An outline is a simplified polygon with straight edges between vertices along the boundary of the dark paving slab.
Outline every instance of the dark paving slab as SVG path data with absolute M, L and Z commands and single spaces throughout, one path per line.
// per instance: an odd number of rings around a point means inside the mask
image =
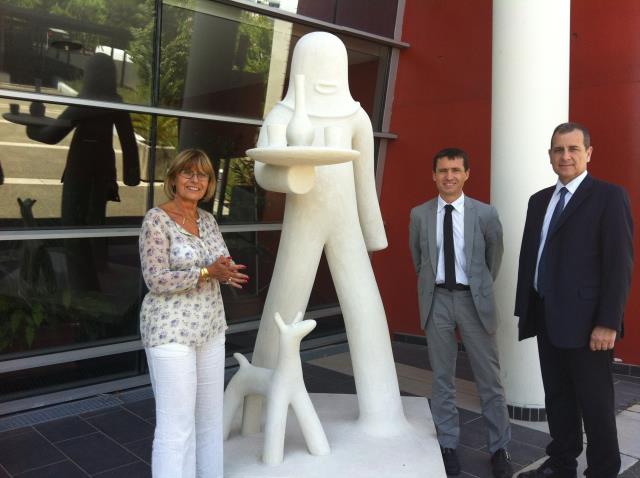
M 144 463 L 139 462 L 93 475 L 94 478 L 151 478 L 151 470 L 150 466 Z
M 137 457 L 125 450 L 100 432 L 95 434 L 60 442 L 57 446 L 78 465 L 91 475 L 125 465 L 134 463 L 140 461 Z M 127 475 L 119 475 L 123 477 Z
M 10 476 L 6 470 L 1 466 L 0 467 L 0 478 L 10 478 Z
M 396 363 L 401 363 L 407 365 L 425 369 L 431 369 L 429 363 L 426 345 L 421 345 L 398 342 L 392 342 L 392 350 Z
M 53 443 L 90 434 L 96 432 L 96 428 L 90 425 L 85 421 L 76 416 L 73 416 L 44 423 L 39 425 L 35 425 L 36 430 L 42 434 L 45 438 Z
M 106 414 L 100 415 L 86 419 L 89 423 L 120 443 L 126 443 L 131 442 L 152 436 L 154 432 L 154 427 L 142 419 L 128 411 L 123 409 L 119 409 Z
M 0 433 L 0 441 L 10 438 L 33 431 L 33 427 L 25 427 L 17 429 L 16 429 L 3 432 Z
M 515 468 L 516 465 L 522 468 L 538 460 L 546 455 L 545 449 L 531 445 L 531 444 L 512 439 L 508 446 L 508 450 L 511 456 Z
M 425 340 L 425 345 L 421 345 L 401 342 L 392 342 L 392 348 L 395 362 L 411 366 L 432 370 L 428 357 L 428 353 Z M 473 381 L 473 372 L 466 352 L 460 351 L 457 358 L 456 365 L 456 377 L 468 380 Z
M 351 381 L 334 382 L 327 382 L 315 379 L 305 380 L 306 388 L 309 393 L 331 393 L 354 394 L 356 393 L 355 382 Z
M 511 430 L 512 432 L 512 440 L 516 440 L 543 449 L 545 449 L 547 445 L 550 441 L 550 437 L 547 433 L 543 432 L 523 426 L 512 424 Z
M 461 445 L 457 448 L 457 451 L 462 470 L 478 478 L 493 478 L 490 463 L 490 455 L 487 453 Z
M 482 448 L 486 445 L 486 428 L 483 420 L 475 420 L 461 425 L 460 429 L 460 439 L 459 437 L 460 444 L 472 449 L 478 450 Z
M 614 374 L 614 382 L 621 381 L 638 384 L 640 387 L 640 377 L 633 376 L 623 375 Z
M 460 424 L 465 424 L 482 418 L 481 414 L 461 408 L 458 407 L 458 409 Z
M 0 463 L 9 473 L 14 475 L 28 470 L 41 467 L 66 459 L 54 446 L 33 429 L 29 427 L 29 429 L 24 433 L 10 435 L 0 440 Z
M 89 475 L 72 463 L 68 461 L 64 461 L 55 464 L 40 468 L 16 475 L 15 478 L 87 478 Z
M 155 417 L 155 400 L 152 398 L 136 402 L 124 404 L 123 407 L 144 420 Z
M 140 440 L 129 443 L 123 445 L 126 449 L 148 464 L 152 463 L 151 462 L 151 457 L 152 449 L 153 437 L 150 437 Z

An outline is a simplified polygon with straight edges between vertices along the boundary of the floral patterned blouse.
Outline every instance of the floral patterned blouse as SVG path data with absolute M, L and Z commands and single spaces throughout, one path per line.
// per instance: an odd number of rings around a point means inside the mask
M 169 215 L 158 207 L 148 210 L 143 221 L 139 241 L 139 249 L 143 276 L 149 290 L 143 301 L 140 314 L 141 337 L 144 348 L 170 343 L 177 343 L 189 346 L 200 346 L 227 329 L 219 282 L 214 279 L 198 282 L 201 268 L 212 263 L 220 256 L 230 256 L 213 215 L 198 208 L 200 237 L 192 235 L 171 219 Z

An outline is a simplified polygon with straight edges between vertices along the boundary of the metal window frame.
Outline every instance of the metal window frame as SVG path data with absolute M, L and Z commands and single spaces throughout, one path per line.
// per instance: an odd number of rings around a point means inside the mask
M 383 116 L 381 128 L 383 132 L 388 132 L 391 125 L 392 110 L 400 55 L 400 50 L 393 47 L 391 54 L 386 92 L 385 93 L 385 102 L 383 108 Z M 393 133 L 393 138 L 384 138 L 380 142 L 375 172 L 376 190 L 379 198 L 381 197 L 388 141 L 385 139 L 396 139 L 397 135 Z M 397 40 L 401 39 L 406 0 L 398 0 L 394 38 Z
M 65 239 L 102 238 L 109 237 L 138 237 L 140 232 L 140 227 L 116 227 L 110 228 L 106 228 L 66 229 L 20 229 L 0 231 L 0 241 L 34 240 Z M 252 224 L 224 225 L 219 226 L 221 233 L 227 233 L 278 231 L 282 230 L 282 223 L 256 223 Z
M 98 346 L 89 346 L 77 349 L 0 361 L 0 374 L 41 367 L 78 361 L 118 354 L 143 350 L 142 341 L 136 340 Z M 305 312 L 305 319 L 317 319 L 341 314 L 341 309 L 338 305 Z M 253 320 L 230 324 L 227 334 L 257 330 L 261 320 Z

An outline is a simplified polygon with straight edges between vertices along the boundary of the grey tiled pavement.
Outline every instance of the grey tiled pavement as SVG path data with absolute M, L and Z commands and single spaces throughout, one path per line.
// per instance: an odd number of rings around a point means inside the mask
M 153 398 L 143 398 L 150 394 L 140 393 L 141 400 L 123 402 L 119 405 L 7 431 L 0 433 L 0 478 L 65 478 L 86 477 L 107 478 L 111 477 L 124 478 L 150 477 L 150 457 L 155 415 Z M 485 446 L 484 427 L 473 394 L 472 373 L 465 355 L 462 351 L 458 360 L 457 374 L 460 400 L 461 442 L 458 450 L 463 470 L 461 477 L 490 478 L 489 454 Z M 640 379 L 616 374 L 617 405 L 624 423 L 619 432 L 624 461 L 628 467 L 621 476 L 625 478 L 640 478 L 640 404 Z M 304 362 L 305 381 L 310 392 L 342 393 L 356 393 L 347 353 Z M 424 346 L 395 341 L 393 345 L 403 395 L 428 395 L 430 374 L 426 350 Z M 542 458 L 549 438 L 544 424 L 538 424 L 536 429 L 522 421 L 513 424 L 510 449 L 516 471 Z

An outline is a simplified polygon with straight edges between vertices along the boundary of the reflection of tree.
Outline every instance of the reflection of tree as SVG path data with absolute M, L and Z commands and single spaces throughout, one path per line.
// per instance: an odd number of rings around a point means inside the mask
M 124 26 L 132 29 L 137 27 L 145 20 L 141 10 L 141 6 L 138 2 L 129 0 L 11 0 L 12 5 L 81 21 L 86 24 L 111 25 L 118 27 Z M 81 43 L 85 51 L 93 52 L 96 46 L 118 40 L 114 38 L 107 42 L 99 35 L 81 31 L 72 33 L 72 39 Z M 57 27 L 53 23 L 50 27 Z
M 184 80 L 190 47 L 192 27 L 193 12 L 189 10 L 180 8 L 163 8 L 160 62 L 160 71 L 159 96 L 164 106 L 180 108 L 184 86 Z M 154 0 L 145 0 L 140 6 L 146 19 L 146 23 L 132 28 L 132 40 L 129 47 L 133 61 L 137 66 L 141 86 L 137 93 L 140 99 L 147 103 L 151 95 L 151 89 L 153 81 L 153 34 L 155 26 Z
M 241 14 L 241 23 L 238 30 L 238 35 L 236 45 L 236 68 L 241 69 L 242 71 L 267 75 L 269 71 L 272 45 L 273 31 L 273 19 L 266 16 L 257 14 L 250 12 L 243 11 Z

